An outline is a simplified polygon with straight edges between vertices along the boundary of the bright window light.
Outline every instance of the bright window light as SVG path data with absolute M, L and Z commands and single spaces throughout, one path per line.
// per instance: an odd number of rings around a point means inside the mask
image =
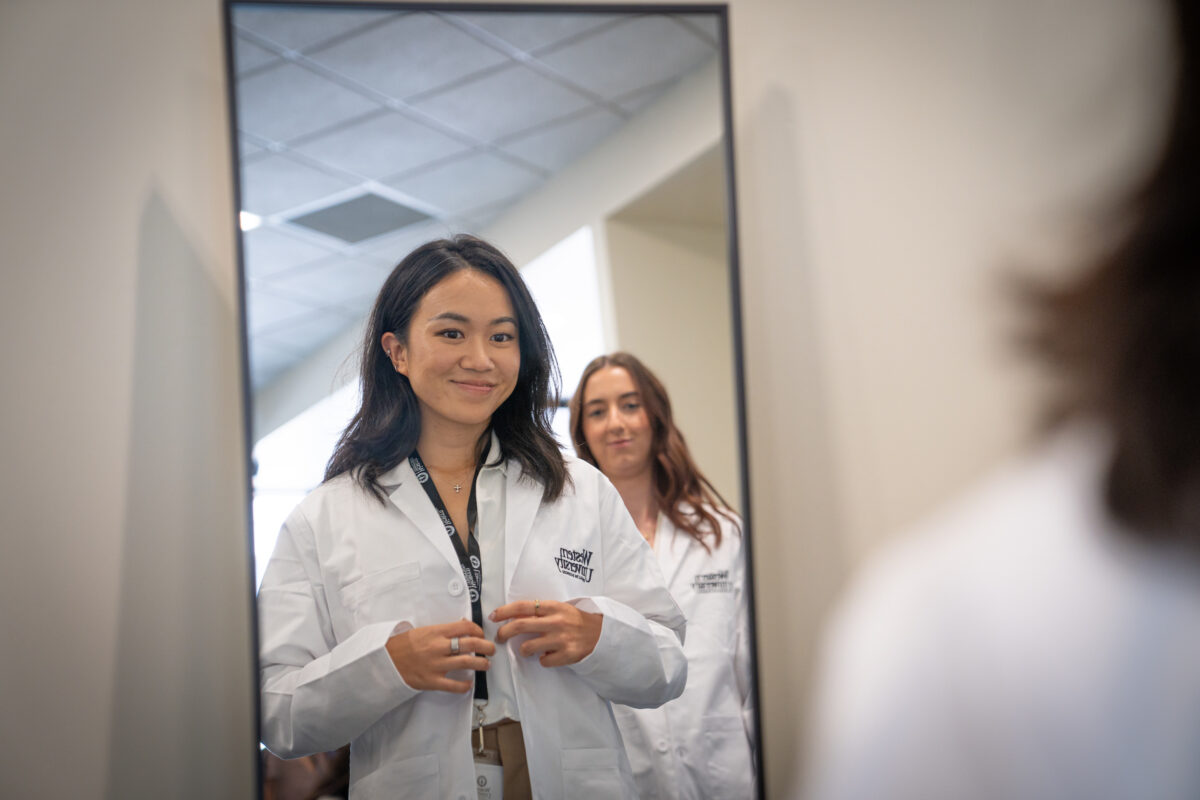
M 250 212 L 244 210 L 239 212 L 239 221 L 241 230 L 245 232 L 252 230 L 258 227 L 262 224 L 262 217 Z

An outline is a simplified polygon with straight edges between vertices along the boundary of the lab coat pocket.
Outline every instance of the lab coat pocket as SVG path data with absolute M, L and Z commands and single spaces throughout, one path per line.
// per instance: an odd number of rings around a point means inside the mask
M 620 769 L 618 751 L 610 748 L 576 748 L 562 750 L 562 762 L 565 796 L 572 798 L 604 800 L 623 796 L 623 786 Z
M 730 798 L 746 796 L 752 783 L 752 770 L 748 742 L 742 718 L 738 715 L 710 715 L 701 718 L 704 745 L 703 762 L 709 784 L 710 796 L 714 798 Z
M 341 588 L 342 599 L 358 624 L 363 625 L 392 620 L 406 620 L 415 626 L 421 624 L 418 619 L 422 605 L 421 577 L 421 566 L 419 562 L 406 562 L 368 574 Z
M 355 800 L 400 800 L 407 798 L 414 800 L 425 800 L 439 796 L 439 784 L 440 772 L 437 754 L 427 754 L 385 764 L 373 772 L 355 782 L 351 788 L 350 796 Z

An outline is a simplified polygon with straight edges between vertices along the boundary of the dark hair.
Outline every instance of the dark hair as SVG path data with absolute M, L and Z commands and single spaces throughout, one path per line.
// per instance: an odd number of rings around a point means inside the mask
M 337 443 L 325 473 L 325 481 L 348 471 L 362 487 L 385 499 L 377 478 L 410 456 L 416 447 L 421 429 L 420 407 L 407 377 L 396 372 L 380 341 L 387 331 L 406 342 L 412 317 L 425 294 L 444 279 L 461 270 L 474 270 L 496 279 L 505 288 L 516 314 L 521 361 L 516 388 L 492 416 L 491 428 L 497 435 L 505 457 L 515 458 L 524 473 L 542 483 L 545 502 L 559 498 L 569 480 L 564 459 L 550 428 L 551 413 L 558 406 L 559 377 L 553 349 L 536 306 L 514 265 L 494 246 L 471 235 L 458 235 L 450 239 L 432 241 L 417 248 L 394 268 L 376 298 L 362 344 L 360 367 L 361 405 Z
M 1178 80 L 1166 148 L 1148 178 L 1120 210 L 1121 238 L 1077 279 L 1059 287 L 1026 287 L 1035 322 L 1030 340 L 1041 359 L 1062 378 L 1050 411 L 1054 420 L 1088 415 L 1102 420 L 1111 431 L 1114 446 L 1105 479 L 1105 501 L 1111 513 L 1141 539 L 1183 539 L 1200 548 L 1200 222 L 1198 110 L 1197 40 L 1200 8 L 1193 0 L 1180 0 L 1172 5 L 1180 43 Z
M 717 518 L 708 508 L 738 525 L 736 517 L 725 500 L 695 465 L 682 434 L 674 423 L 670 400 L 663 384 L 638 358 L 626 352 L 617 352 L 595 358 L 585 367 L 576 390 L 569 403 L 571 437 L 577 455 L 593 465 L 599 466 L 583 435 L 584 416 L 582 410 L 586 386 L 591 376 L 600 369 L 611 366 L 625 369 L 633 379 L 650 422 L 652 433 L 651 456 L 654 499 L 673 525 L 689 534 L 708 549 L 707 537 L 711 536 L 714 546 L 720 546 L 721 532 Z M 691 508 L 685 513 L 683 505 Z

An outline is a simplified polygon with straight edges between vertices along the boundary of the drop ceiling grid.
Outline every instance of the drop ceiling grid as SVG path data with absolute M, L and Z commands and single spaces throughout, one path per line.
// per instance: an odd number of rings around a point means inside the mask
M 362 315 L 396 258 L 421 241 L 457 230 L 481 228 L 526 193 L 605 138 L 684 75 L 717 52 L 715 23 L 657 15 L 400 12 L 248 8 L 235 11 L 234 47 L 238 80 L 239 131 L 245 207 L 266 217 L 264 227 L 247 235 L 248 302 L 258 347 L 251 347 L 253 382 L 257 389 L 290 365 L 286 353 L 298 361 Z M 353 245 L 289 224 L 291 217 L 360 195 L 367 190 L 435 216 L 430 223 Z M 596 76 L 614 42 L 619 45 L 621 63 L 636 74 L 601 80 Z M 397 34 L 419 42 L 415 60 L 395 44 Z M 323 98 L 317 102 L 295 99 L 300 90 Z M 506 93 L 519 99 L 505 103 L 496 99 Z

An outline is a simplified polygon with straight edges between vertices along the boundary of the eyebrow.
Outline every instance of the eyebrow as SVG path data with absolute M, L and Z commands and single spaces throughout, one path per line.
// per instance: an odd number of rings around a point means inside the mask
M 637 390 L 620 394 L 617 399 L 618 401 L 633 397 L 638 397 L 640 393 Z M 603 398 L 595 398 L 584 403 L 585 406 L 589 406 L 597 403 L 602 404 L 607 403 L 607 400 Z
M 430 318 L 430 321 L 447 320 L 468 324 L 472 321 L 466 316 L 456 312 L 444 312 Z M 493 326 L 501 324 L 509 323 L 517 327 L 517 320 L 510 316 L 503 316 L 492 320 L 490 324 Z

